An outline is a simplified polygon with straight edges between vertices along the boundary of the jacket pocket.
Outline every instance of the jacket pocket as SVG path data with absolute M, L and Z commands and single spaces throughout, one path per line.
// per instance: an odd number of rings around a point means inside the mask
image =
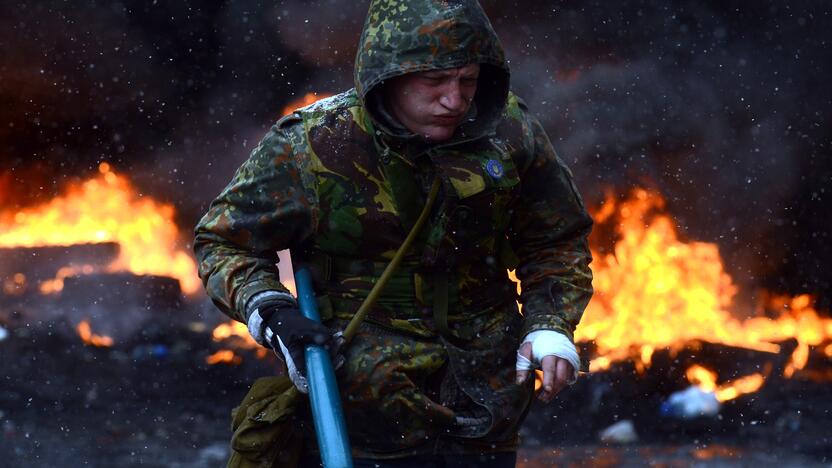
M 294 430 L 292 417 L 301 401 L 301 395 L 286 376 L 257 378 L 239 406 L 232 411 L 232 425 L 233 435 L 231 441 L 232 454 L 228 467 L 238 468 L 284 466 L 297 466 L 302 450 L 302 440 L 298 432 Z

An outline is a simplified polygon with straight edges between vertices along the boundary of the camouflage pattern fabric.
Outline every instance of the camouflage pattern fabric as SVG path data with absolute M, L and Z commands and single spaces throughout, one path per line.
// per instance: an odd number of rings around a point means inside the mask
M 443 186 L 428 223 L 347 352 L 347 364 L 338 377 L 355 456 L 382 458 L 428 453 L 474 453 L 515 449 L 518 426 L 528 409 L 532 388 L 514 384 L 514 356 L 521 337 L 539 329 L 556 330 L 571 338 L 592 293 L 587 240 L 592 223 L 573 184 L 571 174 L 554 151 L 542 127 L 518 97 L 509 92 L 509 74 L 500 44 L 481 7 L 473 0 L 375 0 L 371 5 L 356 62 L 356 88 L 301 109 L 275 124 L 197 225 L 195 247 L 206 291 L 219 308 L 234 319 L 245 322 L 247 301 L 262 290 L 286 290 L 277 277 L 276 250 L 292 248 L 293 261 L 311 265 L 324 318 L 332 327 L 342 327 L 350 319 L 415 222 L 433 177 L 439 177 Z M 392 130 L 372 104 L 385 80 L 410 72 L 459 66 L 470 63 L 482 64 L 473 117 L 460 126 L 452 139 L 437 145 Z M 506 270 L 515 268 L 522 285 L 523 317 L 518 313 L 516 287 L 507 277 Z M 437 322 L 439 308 L 447 311 L 445 332 Z

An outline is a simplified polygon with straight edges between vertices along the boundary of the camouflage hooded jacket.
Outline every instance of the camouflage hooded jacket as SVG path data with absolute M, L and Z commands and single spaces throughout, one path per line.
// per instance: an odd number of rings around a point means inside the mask
M 348 421 L 373 421 L 348 430 L 357 455 L 380 457 L 441 451 L 479 451 L 476 441 L 494 450 L 511 449 L 530 400 L 530 387 L 514 384 L 514 356 L 521 336 L 539 329 L 557 330 L 570 338 L 592 293 L 587 240 L 591 221 L 572 182 L 570 172 L 555 153 L 543 129 L 518 98 L 509 92 L 509 72 L 501 46 L 482 8 L 473 0 L 373 0 L 360 41 L 355 68 L 355 88 L 301 109 L 279 121 L 262 140 L 197 226 L 195 245 L 201 276 L 210 297 L 225 314 L 245 323 L 249 298 L 265 290 L 287 291 L 277 275 L 276 250 L 291 249 L 293 261 L 311 265 L 324 319 L 337 327 L 352 316 L 415 222 L 433 178 L 441 180 L 441 192 L 424 230 L 348 350 L 347 364 L 338 377 Z M 385 119 L 379 90 L 386 80 L 411 72 L 463 66 L 474 62 L 482 67 L 472 110 L 451 140 L 432 145 Z M 516 307 L 517 293 L 505 270 L 514 268 L 522 286 L 522 317 Z M 458 421 L 476 421 L 463 427 Z

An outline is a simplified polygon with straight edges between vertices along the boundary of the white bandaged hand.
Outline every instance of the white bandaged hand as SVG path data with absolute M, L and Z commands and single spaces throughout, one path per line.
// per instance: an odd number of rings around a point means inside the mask
M 580 360 L 575 346 L 564 334 L 551 330 L 539 330 L 530 333 L 525 337 L 521 344 L 521 348 L 526 343 L 531 343 L 532 348 L 531 359 L 529 359 L 521 353 L 519 347 L 517 353 L 516 370 L 521 371 L 525 371 L 535 369 L 539 369 L 543 358 L 547 356 L 555 356 L 566 360 L 573 367 L 573 374 L 569 382 L 570 385 L 576 381 L 580 364 Z

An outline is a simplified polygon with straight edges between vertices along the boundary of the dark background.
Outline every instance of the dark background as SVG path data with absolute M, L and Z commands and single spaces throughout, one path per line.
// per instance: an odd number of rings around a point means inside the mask
M 622 196 L 635 184 L 654 188 L 667 196 L 669 209 L 687 238 L 719 243 L 729 271 L 741 285 L 791 293 L 812 292 L 826 309 L 832 299 L 832 238 L 832 157 L 831 19 L 829 2 L 666 1 L 483 1 L 511 61 L 514 89 L 543 121 L 559 153 L 573 168 L 579 187 L 590 204 L 598 204 L 609 186 Z M 142 192 L 175 204 L 186 233 L 288 102 L 310 91 L 334 93 L 352 86 L 352 61 L 367 2 L 350 0 L 263 2 L 50 1 L 4 2 L 0 10 L 0 205 L 4 210 L 42 201 L 57 194 L 68 181 L 89 176 L 103 160 L 130 176 Z

